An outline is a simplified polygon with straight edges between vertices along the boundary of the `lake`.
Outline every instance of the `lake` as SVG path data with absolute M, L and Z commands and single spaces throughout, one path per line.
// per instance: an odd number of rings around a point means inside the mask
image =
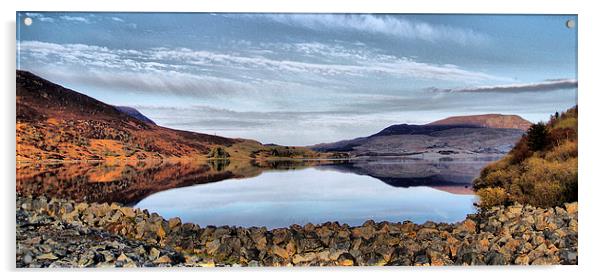
M 320 223 L 335 221 L 353 226 L 363 224 L 366 220 L 400 222 L 409 220 L 419 224 L 426 221 L 445 222 L 455 222 L 463 220 L 467 214 L 475 212 L 475 197 L 468 185 L 488 161 L 436 162 L 416 160 L 373 160 L 346 162 L 277 162 L 266 164 L 232 163 L 172 163 L 125 165 L 93 164 L 61 164 L 50 166 L 26 166 L 17 170 L 17 189 L 20 193 L 70 198 L 78 201 L 101 202 L 117 202 L 155 212 L 166 218 L 179 217 L 185 222 L 192 222 L 200 225 L 265 226 L 269 228 L 286 227 L 292 224 Z

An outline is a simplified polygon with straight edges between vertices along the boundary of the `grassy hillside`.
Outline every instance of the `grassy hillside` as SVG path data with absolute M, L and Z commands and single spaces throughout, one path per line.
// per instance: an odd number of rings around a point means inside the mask
M 22 162 L 99 160 L 106 161 L 130 161 L 180 159 L 201 160 L 213 159 L 244 160 L 256 160 L 331 157 L 330 153 L 319 153 L 303 147 L 286 147 L 274 145 L 265 145 L 253 140 L 228 138 L 200 133 L 177 130 L 159 126 L 132 108 L 117 107 L 107 104 L 78 92 L 60 86 L 28 72 L 18 70 L 16 77 L 16 125 L 17 161 Z
M 578 108 L 574 107 L 561 114 L 555 113 L 547 123 L 533 124 L 507 156 L 500 160 L 491 164 L 482 170 L 479 178 L 474 181 L 474 187 L 480 197 L 480 207 L 486 207 L 517 202 L 543 207 L 555 206 L 567 202 L 577 201 L 578 185 L 577 179 L 578 153 L 577 143 L 578 127 Z

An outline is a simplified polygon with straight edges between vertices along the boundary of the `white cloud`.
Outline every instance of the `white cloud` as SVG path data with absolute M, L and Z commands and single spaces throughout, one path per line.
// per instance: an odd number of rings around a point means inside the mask
M 118 22 L 123 22 L 125 21 L 121 18 L 117 17 L 111 17 L 112 20 Z
M 404 18 L 385 15 L 376 15 L 364 14 L 360 15 L 338 14 L 263 14 L 258 16 L 267 18 L 271 20 L 285 24 L 299 26 L 315 30 L 346 30 L 391 36 L 403 39 L 416 39 L 433 42 L 447 41 L 463 45 L 488 43 L 490 39 L 487 35 L 479 33 L 473 30 L 464 28 L 458 28 L 445 25 L 436 25 L 428 23 Z
M 171 92 L 175 94 L 195 96 L 222 92 L 227 93 L 293 93 L 301 90 L 322 91 L 327 88 L 350 90 L 354 88 L 353 81 L 357 78 L 369 78 L 375 76 L 388 76 L 394 79 L 411 77 L 418 79 L 452 81 L 465 83 L 505 79 L 480 72 L 472 71 L 453 65 L 442 65 L 419 62 L 413 59 L 377 53 L 363 46 L 347 47 L 317 43 L 295 44 L 282 44 L 278 46 L 271 46 L 273 50 L 287 59 L 280 59 L 272 53 L 258 54 L 251 46 L 248 52 L 237 53 L 187 49 L 183 48 L 115 49 L 99 46 L 80 44 L 61 44 L 33 41 L 24 41 L 19 44 L 19 56 L 22 65 L 30 66 L 37 70 L 46 69 L 48 74 L 65 80 L 112 88 L 118 88 L 139 92 Z
M 75 16 L 70 16 L 64 15 L 66 16 L 60 16 L 60 19 L 68 21 L 71 21 L 85 23 L 90 23 L 89 19 L 85 18 L 87 17 Z

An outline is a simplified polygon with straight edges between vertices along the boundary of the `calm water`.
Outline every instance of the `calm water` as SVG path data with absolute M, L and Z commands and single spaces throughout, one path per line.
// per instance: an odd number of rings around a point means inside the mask
M 359 225 L 367 220 L 401 222 L 407 220 L 420 223 L 430 220 L 440 222 L 455 222 L 463 220 L 467 214 L 475 212 L 473 204 L 475 197 L 470 193 L 456 194 L 427 186 L 403 187 L 395 187 L 371 176 L 339 171 L 327 168 L 310 167 L 299 170 L 278 170 L 266 171 L 255 177 L 240 179 L 232 179 L 157 192 L 140 200 L 135 207 L 145 208 L 152 212 L 156 212 L 165 217 L 179 217 L 186 222 L 193 222 L 202 226 L 209 225 L 264 226 L 269 228 L 286 227 L 292 224 L 321 223 L 328 221 L 337 221 L 351 225 Z M 446 188 L 462 190 L 463 185 Z

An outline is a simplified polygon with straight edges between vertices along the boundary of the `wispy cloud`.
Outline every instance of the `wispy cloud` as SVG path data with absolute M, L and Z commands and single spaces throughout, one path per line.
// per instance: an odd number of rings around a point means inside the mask
M 55 22 L 55 19 L 50 17 L 44 16 L 43 14 L 39 13 L 31 13 L 27 12 L 29 13 L 25 13 L 26 16 L 43 22 L 47 22 L 51 23 Z
M 24 41 L 19 44 L 20 59 L 31 65 L 37 65 L 37 69 L 49 68 L 47 72 L 55 77 L 60 74 L 50 68 L 62 68 L 64 78 L 74 82 L 76 78 L 89 84 L 106 86 L 113 88 L 120 86 L 128 90 L 156 92 L 162 90 L 182 95 L 212 94 L 221 91 L 225 93 L 246 92 L 294 92 L 299 90 L 299 86 L 314 87 L 319 83 L 329 86 L 352 86 L 348 80 L 359 77 L 388 76 L 394 79 L 407 78 L 463 82 L 496 81 L 505 79 L 485 73 L 467 70 L 455 65 L 442 65 L 420 62 L 409 58 L 377 53 L 363 46 L 358 46 L 354 49 L 341 46 L 315 43 L 309 44 L 283 44 L 279 46 L 272 46 L 274 51 L 285 55 L 285 59 L 275 57 L 271 52 L 257 53 L 250 47 L 248 52 L 221 52 L 183 48 L 115 49 L 99 46 L 80 44 L 61 44 L 33 41 Z
M 111 17 L 111 20 L 118 22 L 123 22 L 125 21 L 121 18 L 117 17 Z
M 363 14 L 359 15 L 337 14 L 263 14 L 258 16 L 263 17 L 278 22 L 289 25 L 299 26 L 315 30 L 342 30 L 362 32 L 391 36 L 403 39 L 416 39 L 433 42 L 451 42 L 463 45 L 488 43 L 491 40 L 489 36 L 470 29 L 453 27 L 446 25 L 439 25 L 403 18 L 384 15 L 377 15 Z
M 81 16 L 73 16 L 63 15 L 65 16 L 60 16 L 60 19 L 68 21 L 71 21 L 83 23 L 90 23 L 90 21 L 88 18 Z
M 577 88 L 578 84 L 577 80 L 571 79 L 551 79 L 536 83 L 515 84 L 487 86 L 448 89 L 436 88 L 428 88 L 426 91 L 438 93 L 473 93 L 471 92 L 480 93 L 478 92 L 487 93 L 509 93 L 532 92 L 540 92 L 553 91 L 563 89 L 572 89 Z

